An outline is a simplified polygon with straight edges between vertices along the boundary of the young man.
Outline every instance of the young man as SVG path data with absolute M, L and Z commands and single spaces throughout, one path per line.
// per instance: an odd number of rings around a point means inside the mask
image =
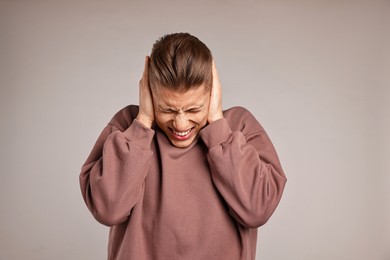
M 246 109 L 237 107 L 222 111 L 221 98 L 221 87 L 210 50 L 197 37 L 184 33 L 165 35 L 154 44 L 150 58 L 146 57 L 143 75 L 139 85 L 139 106 L 130 105 L 118 112 L 103 130 L 82 169 L 80 176 L 81 191 L 88 208 L 99 222 L 110 227 L 108 254 L 108 259 L 255 259 L 257 228 L 267 222 L 281 199 L 286 179 L 274 148 L 264 129 Z

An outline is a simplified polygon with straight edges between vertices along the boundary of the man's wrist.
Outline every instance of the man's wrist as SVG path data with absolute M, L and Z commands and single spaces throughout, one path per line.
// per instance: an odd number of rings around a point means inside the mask
M 219 120 L 214 121 L 214 123 L 208 125 L 201 130 L 199 134 L 202 139 L 206 145 L 209 149 L 222 143 L 227 141 L 230 136 L 231 136 L 232 132 L 228 123 L 226 119 L 222 118 Z
M 218 120 L 223 118 L 223 113 L 221 113 L 216 115 L 215 115 L 208 118 L 208 122 L 211 123 L 212 123 Z
M 151 120 L 142 116 L 143 115 L 138 115 L 136 119 L 143 125 L 148 128 L 151 128 L 153 124 L 153 120 Z

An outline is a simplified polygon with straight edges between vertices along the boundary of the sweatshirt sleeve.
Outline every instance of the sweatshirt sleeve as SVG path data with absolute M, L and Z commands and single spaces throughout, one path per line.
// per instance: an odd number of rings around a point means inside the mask
M 256 120 L 247 110 L 241 108 L 235 114 L 235 119 L 229 121 L 225 118 L 220 119 L 205 127 L 200 134 L 204 142 L 208 148 L 208 160 L 211 171 L 212 179 L 218 190 L 228 205 L 230 210 L 230 214 L 242 225 L 249 228 L 256 228 L 266 223 L 276 208 L 281 198 L 286 181 L 286 179 L 275 150 L 268 136 L 264 130 Z M 234 124 L 234 131 L 229 125 L 229 123 Z
M 82 194 L 87 206 L 95 218 L 101 223 L 108 226 L 119 224 L 128 218 L 132 209 L 140 197 L 148 170 L 148 161 L 153 153 L 150 147 L 154 134 L 154 130 L 146 128 L 135 119 L 128 128 L 123 131 L 119 130 L 119 127 L 110 123 L 104 129 L 97 140 L 87 160 L 83 166 L 79 177 L 81 190 Z

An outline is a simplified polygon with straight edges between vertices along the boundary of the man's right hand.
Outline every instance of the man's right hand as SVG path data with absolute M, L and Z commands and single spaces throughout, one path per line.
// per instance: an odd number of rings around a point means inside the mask
M 150 59 L 148 55 L 145 58 L 145 64 L 143 74 L 141 79 L 139 83 L 139 112 L 137 116 L 137 120 L 142 123 L 145 127 L 151 128 L 154 120 L 154 111 L 153 104 L 152 95 L 149 83 L 148 72 Z

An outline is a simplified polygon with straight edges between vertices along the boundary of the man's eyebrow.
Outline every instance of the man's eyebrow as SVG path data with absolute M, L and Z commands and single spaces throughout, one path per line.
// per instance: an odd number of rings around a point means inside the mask
M 177 110 L 173 108 L 168 106 L 159 105 L 156 107 L 160 110 Z
M 162 105 L 161 104 L 157 105 L 158 110 L 159 109 L 166 110 L 179 110 L 175 108 L 168 105 Z M 204 107 L 206 105 L 204 104 L 200 104 L 198 105 L 194 105 L 190 106 L 184 110 L 200 109 Z
M 190 108 L 201 108 L 205 106 L 205 103 L 200 103 L 202 104 L 195 104 L 191 106 L 188 107 Z
M 204 106 L 204 104 L 200 105 L 197 105 L 191 106 L 188 108 L 186 109 L 189 110 L 195 110 L 202 109 Z

